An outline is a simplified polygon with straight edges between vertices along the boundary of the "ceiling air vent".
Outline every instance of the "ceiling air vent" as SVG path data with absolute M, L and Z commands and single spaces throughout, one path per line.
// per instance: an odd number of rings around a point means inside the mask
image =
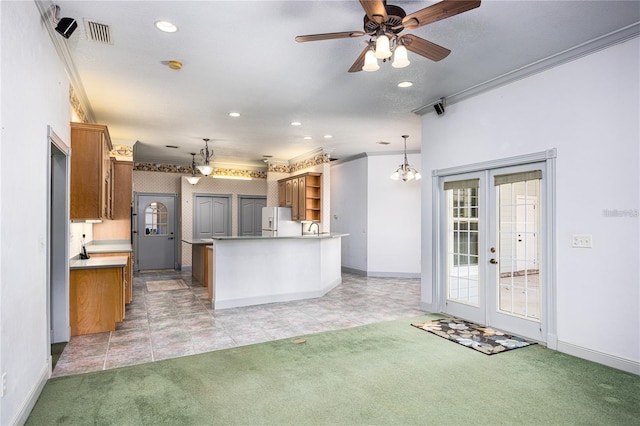
M 106 44 L 113 44 L 111 37 L 110 27 L 109 25 L 85 19 L 85 26 L 87 38 L 95 42 Z

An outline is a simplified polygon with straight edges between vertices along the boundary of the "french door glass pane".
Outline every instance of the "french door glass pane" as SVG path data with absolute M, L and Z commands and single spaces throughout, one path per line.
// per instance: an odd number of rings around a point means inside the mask
M 447 210 L 447 300 L 474 305 L 478 306 L 478 237 L 479 233 L 478 224 L 478 188 L 458 188 L 446 190 Z
M 540 319 L 540 255 L 541 251 L 539 234 L 540 224 L 540 179 L 529 180 L 503 184 L 496 186 L 497 195 L 499 260 L 500 271 L 498 281 L 498 311 L 504 313 L 536 320 Z

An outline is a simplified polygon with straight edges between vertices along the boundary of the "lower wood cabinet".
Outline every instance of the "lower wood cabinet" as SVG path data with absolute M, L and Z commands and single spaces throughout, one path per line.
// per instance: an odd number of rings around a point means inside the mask
M 127 265 L 124 270 L 124 300 L 125 304 L 131 303 L 133 298 L 133 260 L 131 252 L 110 252 L 106 253 L 91 253 L 91 257 L 103 257 L 118 256 L 120 257 L 125 256 L 128 258 Z
M 207 255 L 207 248 L 210 246 L 199 244 L 192 244 L 192 275 L 195 279 L 201 283 L 203 287 L 209 287 L 209 276 L 208 272 L 209 264 L 209 258 Z
M 123 321 L 125 312 L 124 299 L 124 267 L 109 267 L 105 268 L 70 269 L 69 293 L 70 301 L 70 322 L 71 336 L 105 332 L 110 331 L 115 331 L 117 322 Z

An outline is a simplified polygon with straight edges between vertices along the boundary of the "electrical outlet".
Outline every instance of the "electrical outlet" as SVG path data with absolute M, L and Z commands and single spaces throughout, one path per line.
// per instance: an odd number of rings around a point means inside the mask
M 592 248 L 592 235 L 586 234 L 573 234 L 572 237 L 572 247 L 577 248 Z
M 7 374 L 6 372 L 2 374 L 2 388 L 0 397 L 4 397 L 7 391 Z

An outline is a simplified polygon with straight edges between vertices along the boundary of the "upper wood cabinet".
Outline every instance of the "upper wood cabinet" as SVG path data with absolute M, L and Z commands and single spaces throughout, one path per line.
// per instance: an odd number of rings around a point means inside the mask
M 111 166 L 109 154 L 112 148 L 111 142 L 107 127 L 103 125 L 78 123 L 71 123 L 71 156 L 70 179 L 70 219 L 75 220 L 94 220 L 109 219 L 113 218 L 111 200 L 112 195 L 111 182 Z
M 132 184 L 133 163 L 129 161 L 122 161 L 111 158 L 111 175 L 112 179 L 111 192 L 112 216 L 114 220 L 131 219 L 131 207 L 133 199 Z
M 322 179 L 322 173 L 305 173 L 278 181 L 279 195 L 279 205 L 283 207 L 288 206 L 292 207 L 292 219 L 298 221 L 306 220 L 317 221 L 321 221 L 322 191 L 321 185 Z

